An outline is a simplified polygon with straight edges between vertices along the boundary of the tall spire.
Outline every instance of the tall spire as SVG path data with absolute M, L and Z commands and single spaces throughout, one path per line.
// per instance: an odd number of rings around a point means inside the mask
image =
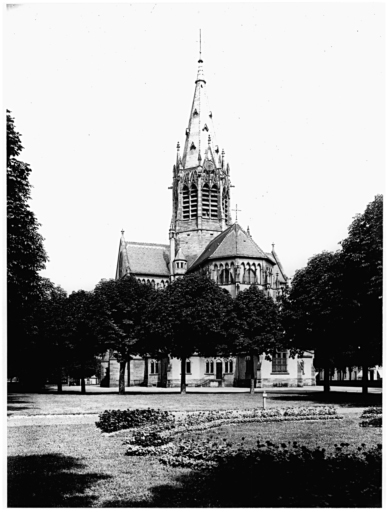
M 206 91 L 206 82 L 203 69 L 202 48 L 201 32 L 200 30 L 199 47 L 199 55 L 197 77 L 195 83 L 195 88 L 188 126 L 186 130 L 186 138 L 182 158 L 183 169 L 185 169 L 197 167 L 199 156 L 200 154 L 203 160 L 211 160 L 216 168 L 220 167 L 219 160 L 220 152 L 216 142 L 216 137 L 213 120 L 213 115 L 209 107 Z M 211 142 L 209 145 L 209 135 Z

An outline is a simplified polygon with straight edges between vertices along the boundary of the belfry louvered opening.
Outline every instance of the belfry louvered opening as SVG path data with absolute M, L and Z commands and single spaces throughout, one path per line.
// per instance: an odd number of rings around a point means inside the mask
M 227 191 L 225 190 L 224 189 L 222 196 L 222 203 L 224 216 L 226 217 L 228 216 L 229 206 L 229 195 Z
M 214 185 L 210 188 L 208 184 L 205 184 L 202 189 L 202 213 L 203 217 L 214 218 L 214 219 L 218 218 L 218 189 L 216 185 Z
M 193 183 L 189 188 L 186 184 L 183 188 L 183 192 L 182 196 L 183 202 L 183 219 L 188 220 L 197 217 L 198 199 L 198 191 L 196 186 Z

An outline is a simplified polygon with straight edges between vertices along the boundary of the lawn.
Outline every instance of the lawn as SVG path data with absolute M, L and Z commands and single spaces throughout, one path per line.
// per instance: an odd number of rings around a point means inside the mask
M 184 396 L 167 394 L 129 395 L 123 397 L 113 394 L 86 395 L 10 394 L 8 444 L 9 466 L 9 506 L 28 507 L 169 507 L 217 506 L 217 500 L 212 491 L 215 480 L 204 472 L 163 466 L 154 457 L 126 457 L 122 434 L 109 437 L 101 434 L 94 424 L 95 414 L 105 409 L 157 407 L 167 410 L 200 410 L 256 407 L 261 404 L 261 396 L 244 394 L 191 394 Z M 269 392 L 268 407 L 335 403 L 344 415 L 344 420 L 229 425 L 196 435 L 198 439 L 213 436 L 213 440 L 228 439 L 233 445 L 243 442 L 246 447 L 255 445 L 258 438 L 279 443 L 297 441 L 309 447 L 321 446 L 332 452 L 335 443 L 348 442 L 356 449 L 362 442 L 368 447 L 381 443 L 381 428 L 359 428 L 359 417 L 365 406 L 381 404 L 381 394 L 369 395 L 366 399 L 356 393 L 333 393 L 329 400 L 321 392 Z M 76 414 L 70 420 L 63 414 L 89 412 L 86 416 Z M 225 493 L 232 492 L 226 485 Z M 20 414 L 28 417 L 17 419 Z M 261 482 L 252 482 L 255 487 Z

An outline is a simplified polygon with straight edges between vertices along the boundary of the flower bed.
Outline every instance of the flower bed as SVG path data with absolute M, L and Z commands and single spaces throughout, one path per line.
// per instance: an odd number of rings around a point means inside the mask
M 257 440 L 257 448 L 246 449 L 242 447 L 233 448 L 231 443 L 224 440 L 215 442 L 211 439 L 196 441 L 184 439 L 163 453 L 159 452 L 159 461 L 166 465 L 195 469 L 214 467 L 220 465 L 227 465 L 228 460 L 244 460 L 256 463 L 283 462 L 300 462 L 313 461 L 318 462 L 324 460 L 328 462 L 341 459 L 369 461 L 381 457 L 382 444 L 366 452 L 364 444 L 355 452 L 347 442 L 340 445 L 335 445 L 335 452 L 329 456 L 324 448 L 317 447 L 312 450 L 296 442 L 291 445 L 291 442 L 276 445 L 270 441 L 262 442 Z
M 360 427 L 382 427 L 382 407 L 370 407 L 365 409 L 362 414 L 360 418 L 363 420 L 359 424 Z
M 210 429 L 232 424 L 273 422 L 296 421 L 334 420 L 342 419 L 333 407 L 306 407 L 294 408 L 275 408 L 266 410 L 260 409 L 213 411 L 204 411 L 170 414 L 167 421 L 158 422 L 131 429 L 127 438 L 123 443 L 129 445 L 126 454 L 132 456 L 167 454 L 179 459 L 186 460 L 190 457 L 189 453 L 182 448 L 183 445 L 174 445 L 173 438 L 179 434 L 191 432 L 202 432 Z M 204 466 L 201 461 L 200 467 Z M 214 460 L 209 460 L 213 464 Z

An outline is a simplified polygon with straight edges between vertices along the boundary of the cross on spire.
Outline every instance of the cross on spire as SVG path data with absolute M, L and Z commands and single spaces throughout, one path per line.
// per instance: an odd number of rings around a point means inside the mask
M 200 28 L 199 43 L 199 61 L 202 62 L 201 51 L 201 30 Z
M 242 210 L 238 210 L 237 204 L 236 203 L 236 208 L 231 210 L 236 212 L 236 218 L 235 222 L 237 222 L 238 212 Z

